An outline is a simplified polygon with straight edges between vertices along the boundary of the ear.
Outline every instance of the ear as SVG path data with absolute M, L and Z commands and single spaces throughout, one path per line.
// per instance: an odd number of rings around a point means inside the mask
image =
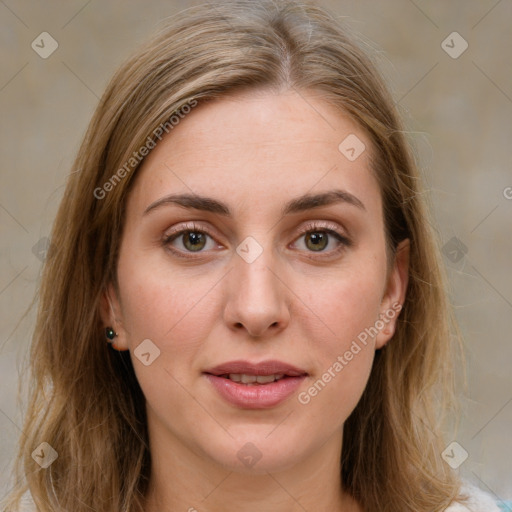
M 128 350 L 128 346 L 126 336 L 126 332 L 123 326 L 120 303 L 115 288 L 110 282 L 102 294 L 100 302 L 100 315 L 104 328 L 112 327 L 117 334 L 111 346 L 118 351 Z
M 389 273 L 385 291 L 381 303 L 380 320 L 384 324 L 377 335 L 375 348 L 380 349 L 391 339 L 395 332 L 398 317 L 405 300 L 409 274 L 410 239 L 406 239 L 398 244 L 395 254 L 393 263 Z

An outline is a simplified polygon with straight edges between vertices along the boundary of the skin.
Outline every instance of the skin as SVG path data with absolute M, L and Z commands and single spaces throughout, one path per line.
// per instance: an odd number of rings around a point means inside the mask
M 404 301 L 408 270 L 408 241 L 403 241 L 393 261 L 387 261 L 380 189 L 369 168 L 370 141 L 363 131 L 314 92 L 272 92 L 263 90 L 240 93 L 196 107 L 147 157 L 128 199 L 125 224 L 118 265 L 119 294 L 111 285 L 104 296 L 102 315 L 105 325 L 115 326 L 117 348 L 130 351 L 138 380 L 146 398 L 152 467 L 146 512 L 195 511 L 361 511 L 359 505 L 341 490 L 339 467 L 343 424 L 359 400 L 368 380 L 375 352 L 390 340 L 395 330 L 396 314 L 308 404 L 300 403 L 297 393 L 272 409 L 244 410 L 224 401 L 202 373 L 224 361 L 279 359 L 304 369 L 309 373 L 298 392 L 307 391 L 350 347 L 354 339 L 395 305 Z M 358 198 L 364 209 L 344 201 L 284 216 L 280 212 L 286 202 L 303 195 L 330 191 L 340 188 Z M 207 196 L 227 204 L 232 213 L 230 217 L 167 203 L 143 213 L 150 205 L 171 193 Z M 181 235 L 166 244 L 163 240 L 170 231 L 191 228 L 208 231 L 206 246 L 194 253 Z M 327 245 L 316 246 L 300 230 L 312 222 L 319 224 L 312 231 L 325 234 L 326 225 L 351 241 L 348 247 L 329 234 Z M 368 148 L 354 161 L 349 161 L 337 148 L 348 134 L 355 134 Z M 236 253 L 236 247 L 250 235 L 264 250 L 254 262 L 248 263 Z M 147 367 L 132 352 L 147 338 L 160 349 L 160 356 Z M 252 467 L 245 466 L 236 455 L 250 441 L 262 456 Z M 192 257 L 181 259 L 172 250 Z

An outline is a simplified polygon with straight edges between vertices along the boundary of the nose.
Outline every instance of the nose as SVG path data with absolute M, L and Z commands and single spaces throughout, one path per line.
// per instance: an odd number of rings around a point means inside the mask
M 272 258 L 269 250 L 265 250 L 254 262 L 248 263 L 236 255 L 234 257 L 234 267 L 227 277 L 229 281 L 227 299 L 224 311 L 224 320 L 230 329 L 239 331 L 244 330 L 252 337 L 264 337 L 270 334 L 274 335 L 286 328 L 290 321 L 289 300 L 289 290 L 284 283 L 284 276 L 280 275 L 277 264 Z

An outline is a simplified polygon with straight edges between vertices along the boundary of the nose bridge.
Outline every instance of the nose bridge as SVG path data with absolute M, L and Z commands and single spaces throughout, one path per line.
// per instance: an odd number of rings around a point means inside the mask
M 246 240 L 237 247 L 237 253 L 234 257 L 234 266 L 233 271 L 229 273 L 230 285 L 230 291 L 225 313 L 227 322 L 233 327 L 239 328 L 244 327 L 252 336 L 261 336 L 270 328 L 277 329 L 285 327 L 290 319 L 287 304 L 286 289 L 279 277 L 279 263 L 269 243 L 265 248 L 253 240 Z

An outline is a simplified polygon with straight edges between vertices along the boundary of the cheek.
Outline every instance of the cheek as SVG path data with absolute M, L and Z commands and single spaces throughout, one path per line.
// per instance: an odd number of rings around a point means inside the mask
M 197 362 L 219 313 L 215 309 L 221 302 L 214 286 L 216 281 L 212 276 L 199 276 L 191 277 L 190 272 L 186 274 L 175 270 L 171 273 L 165 265 L 143 265 L 141 257 L 139 266 L 135 258 L 120 260 L 118 271 L 121 295 L 124 299 L 122 305 L 122 317 L 136 377 L 149 404 L 157 414 L 164 416 L 166 407 L 177 409 L 190 405 L 190 396 L 187 390 L 192 389 L 196 373 Z M 159 354 L 150 365 L 146 366 L 137 358 L 137 347 L 146 339 L 151 340 L 159 350 Z M 189 415 L 201 417 L 201 410 L 192 409 Z
M 357 404 L 366 385 L 371 369 L 375 352 L 374 339 L 376 322 L 379 318 L 380 305 L 385 278 L 385 262 L 371 257 L 372 263 L 361 260 L 361 265 L 351 267 L 350 272 L 341 272 L 337 276 L 318 283 L 314 290 L 306 294 L 307 298 L 304 302 L 308 306 L 302 310 L 302 329 L 308 332 L 308 353 L 313 355 L 318 372 L 311 381 L 309 386 L 299 399 L 301 403 L 318 407 L 325 419 L 330 418 L 335 424 L 345 420 Z
M 302 280 L 299 296 L 303 297 L 301 304 L 302 311 L 296 315 L 298 319 L 309 323 L 310 328 L 315 328 L 315 335 L 309 339 L 322 338 L 327 338 L 325 345 L 330 351 L 341 350 L 362 332 L 375 324 L 379 317 L 380 308 L 384 287 L 386 272 L 385 262 L 373 258 L 365 263 L 362 258 L 359 264 L 329 275 L 321 279 L 308 279 Z
M 122 317 L 130 348 L 132 352 L 142 340 L 149 338 L 160 348 L 162 355 L 169 359 L 172 367 L 176 367 L 187 355 L 191 357 L 206 338 L 216 314 L 214 307 L 221 302 L 216 299 L 215 278 L 204 274 L 194 276 L 190 270 L 183 272 L 169 269 L 169 265 L 163 260 L 145 261 L 143 257 L 120 258 L 118 272 L 122 301 Z

